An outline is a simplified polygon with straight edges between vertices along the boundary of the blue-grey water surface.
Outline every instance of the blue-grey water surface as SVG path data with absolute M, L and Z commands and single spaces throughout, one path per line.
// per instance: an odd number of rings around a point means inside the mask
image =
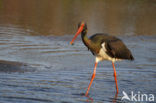
M 0 103 L 89 103 L 155 103 L 156 101 L 156 22 L 156 0 L 0 0 Z M 131 51 L 135 59 L 134 61 L 123 61 L 115 63 L 118 77 L 119 94 L 117 96 L 116 93 L 112 65 L 110 61 L 104 61 L 99 63 L 97 69 L 97 73 L 89 92 L 89 96 L 85 98 L 84 94 L 88 86 L 94 67 L 94 58 L 81 41 L 80 37 L 75 41 L 75 45 L 71 46 L 69 43 L 73 37 L 77 29 L 77 24 L 81 21 L 86 21 L 88 28 L 88 37 L 95 33 L 108 33 L 118 37 L 123 40 L 123 41 Z M 136 94 L 147 94 L 148 98 L 150 93 L 155 96 L 155 102 L 145 101 L 136 101 L 120 100 L 123 96 L 123 91 L 127 93 L 129 97 L 132 91 Z
M 88 102 L 101 103 L 112 103 L 110 102 L 125 103 L 121 99 L 123 95 L 122 90 L 129 94 L 133 91 L 137 94 L 139 90 L 143 94 L 154 94 L 156 97 L 156 80 L 155 82 L 156 76 L 156 36 L 119 36 L 125 43 L 132 52 L 135 58 L 135 61 L 126 61 L 116 62 L 116 66 L 118 77 L 119 94 L 115 100 L 115 86 L 113 74 L 113 70 L 110 62 L 106 61 L 99 63 L 97 70 L 97 74 L 95 80 L 94 80 L 89 93 L 89 97 L 85 97 L 84 94 L 85 92 L 91 77 L 94 65 L 94 58 L 81 41 L 80 37 L 76 40 L 75 45 L 71 46 L 69 43 L 73 36 L 69 35 L 59 36 L 37 36 L 25 35 L 31 32 L 18 27 L 8 26 L 1 26 L 0 31 L 1 34 L 0 39 L 0 102 L 3 103 L 69 103 L 84 103 Z M 143 101 L 138 103 L 144 103 Z

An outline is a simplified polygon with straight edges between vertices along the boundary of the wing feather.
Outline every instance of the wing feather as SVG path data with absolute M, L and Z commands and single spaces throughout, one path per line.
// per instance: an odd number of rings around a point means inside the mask
M 114 58 L 121 59 L 125 59 L 134 60 L 134 59 L 130 51 L 120 39 L 116 39 L 118 40 L 110 41 L 106 42 L 105 48 L 106 46 L 107 52 L 106 53 L 110 56 Z

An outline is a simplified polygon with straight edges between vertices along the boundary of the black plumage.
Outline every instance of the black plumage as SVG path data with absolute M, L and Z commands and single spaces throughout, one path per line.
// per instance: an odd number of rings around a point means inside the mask
M 78 25 L 78 30 L 77 32 L 70 43 L 70 44 L 74 44 L 73 43 L 77 36 L 81 33 L 81 37 L 84 44 L 92 53 L 95 57 L 95 65 L 91 80 L 88 86 L 87 90 L 85 94 L 87 96 L 90 89 L 92 83 L 95 77 L 96 72 L 96 68 L 98 63 L 99 62 L 103 60 L 107 60 L 112 61 L 112 64 L 114 72 L 114 76 L 116 87 L 116 91 L 117 95 L 119 91 L 118 89 L 117 80 L 117 75 L 114 63 L 116 61 L 124 59 L 130 60 L 134 60 L 133 56 L 132 56 L 131 52 L 122 41 L 118 38 L 117 37 L 108 35 L 109 34 L 99 33 L 95 34 L 89 38 L 87 36 L 87 27 L 86 23 L 82 22 L 81 21 Z
M 103 48 L 101 47 L 102 43 L 105 43 L 105 47 L 107 51 L 106 52 L 110 57 L 118 59 L 123 59 L 134 60 L 134 59 L 130 51 L 120 39 L 115 37 L 116 36 L 111 36 L 107 34 L 100 33 L 96 34 L 95 34 L 89 38 L 93 43 L 97 44 L 96 47 L 97 45 L 98 49 Z M 94 53 L 97 53 L 95 52 L 91 51 Z

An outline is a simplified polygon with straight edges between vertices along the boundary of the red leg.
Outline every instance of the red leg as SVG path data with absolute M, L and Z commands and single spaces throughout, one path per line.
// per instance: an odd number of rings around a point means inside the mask
M 94 69 L 91 80 L 90 81 L 88 88 L 86 92 L 85 96 L 87 96 L 92 83 L 95 77 L 96 73 L 96 68 L 98 63 L 96 62 L 95 61 L 95 65 Z
M 117 80 L 117 76 L 115 67 L 113 61 L 112 64 L 114 72 L 114 77 L 116 85 L 116 91 L 118 94 L 118 89 Z

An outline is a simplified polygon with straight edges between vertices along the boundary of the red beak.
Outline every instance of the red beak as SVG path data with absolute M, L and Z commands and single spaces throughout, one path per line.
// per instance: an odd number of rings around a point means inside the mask
M 81 25 L 78 30 L 77 32 L 70 43 L 71 45 L 75 42 L 74 41 L 77 37 L 82 31 L 84 26 L 84 24 L 81 24 Z

